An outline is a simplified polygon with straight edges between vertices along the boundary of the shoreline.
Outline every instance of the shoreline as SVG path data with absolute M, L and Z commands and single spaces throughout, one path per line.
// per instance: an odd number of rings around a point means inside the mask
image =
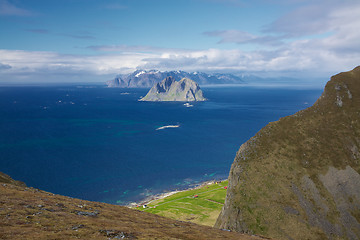
M 150 203 L 157 200 L 163 199 L 170 196 L 180 192 L 184 192 L 186 191 L 198 189 L 206 186 L 209 185 L 215 184 L 217 182 L 222 182 L 227 180 L 229 179 L 222 179 L 218 180 L 212 180 L 201 182 L 197 184 L 193 187 L 189 187 L 183 190 L 167 191 L 167 192 L 151 195 L 144 199 L 144 200 L 137 202 L 132 202 L 124 206 L 130 208 L 134 208 L 149 204 Z

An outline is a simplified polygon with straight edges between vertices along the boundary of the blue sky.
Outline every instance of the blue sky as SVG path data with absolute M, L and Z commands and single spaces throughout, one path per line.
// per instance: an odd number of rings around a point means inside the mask
M 250 1 L 242 0 L 111 0 L 107 1 L 93 0 L 0 0 L 0 82 L 15 82 L 104 81 L 120 73 L 126 73 L 139 69 L 177 70 L 215 72 L 249 73 L 264 76 L 292 76 L 306 78 L 326 78 L 335 73 L 349 70 L 360 64 L 360 0 L 254 0 Z

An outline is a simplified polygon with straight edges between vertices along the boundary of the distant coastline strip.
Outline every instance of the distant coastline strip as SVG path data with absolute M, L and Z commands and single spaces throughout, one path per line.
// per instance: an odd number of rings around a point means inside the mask
M 177 128 L 181 126 L 179 125 L 165 125 L 167 126 L 163 126 L 156 129 L 157 130 L 162 130 L 168 128 Z

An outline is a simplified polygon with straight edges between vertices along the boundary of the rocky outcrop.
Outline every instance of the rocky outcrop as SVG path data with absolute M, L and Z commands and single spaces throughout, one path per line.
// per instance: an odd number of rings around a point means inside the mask
M 255 76 L 248 75 L 236 76 L 232 74 L 224 74 L 216 73 L 210 74 L 199 72 L 192 72 L 192 73 L 181 71 L 166 71 L 164 72 L 156 70 L 144 71 L 146 70 L 138 70 L 134 72 L 129 74 L 122 74 L 117 76 L 112 80 L 106 82 L 107 86 L 112 88 L 116 87 L 121 88 L 151 88 L 155 84 L 161 81 L 167 77 L 173 77 L 177 81 L 178 81 L 184 78 L 188 78 L 193 80 L 202 85 L 209 84 L 207 85 L 220 84 L 244 84 L 247 79 L 254 80 Z
M 237 153 L 229 174 L 229 186 L 224 206 L 216 224 L 218 228 L 244 232 L 260 234 L 278 239 L 360 239 L 360 233 L 360 117 L 360 66 L 353 70 L 333 76 L 326 86 L 323 94 L 313 106 L 290 116 L 282 118 L 278 121 L 270 123 L 248 141 L 242 145 Z
M 203 95 L 202 91 L 197 83 L 190 79 L 184 78 L 179 81 L 175 81 L 174 77 L 167 77 L 161 82 L 154 85 L 150 90 L 145 97 L 141 98 L 140 101 L 184 101 L 188 102 L 193 101 L 205 101 L 206 99 Z

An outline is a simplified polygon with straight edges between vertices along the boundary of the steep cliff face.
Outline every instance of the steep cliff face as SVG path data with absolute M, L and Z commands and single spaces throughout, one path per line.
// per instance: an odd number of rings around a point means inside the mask
M 145 97 L 139 100 L 142 101 L 204 101 L 206 100 L 203 95 L 202 91 L 197 83 L 190 79 L 184 78 L 179 81 L 175 81 L 174 77 L 167 77 L 162 81 L 154 85 L 150 90 Z
M 360 89 L 360 66 L 353 70 L 333 76 L 326 86 L 323 94 L 313 106 L 290 116 L 282 118 L 278 121 L 270 123 L 260 131 L 252 138 L 241 146 L 231 167 L 229 178 L 229 186 L 225 204 L 215 226 L 241 232 L 251 232 L 279 239 L 322 239 L 326 238 L 359 239 L 360 235 Z

